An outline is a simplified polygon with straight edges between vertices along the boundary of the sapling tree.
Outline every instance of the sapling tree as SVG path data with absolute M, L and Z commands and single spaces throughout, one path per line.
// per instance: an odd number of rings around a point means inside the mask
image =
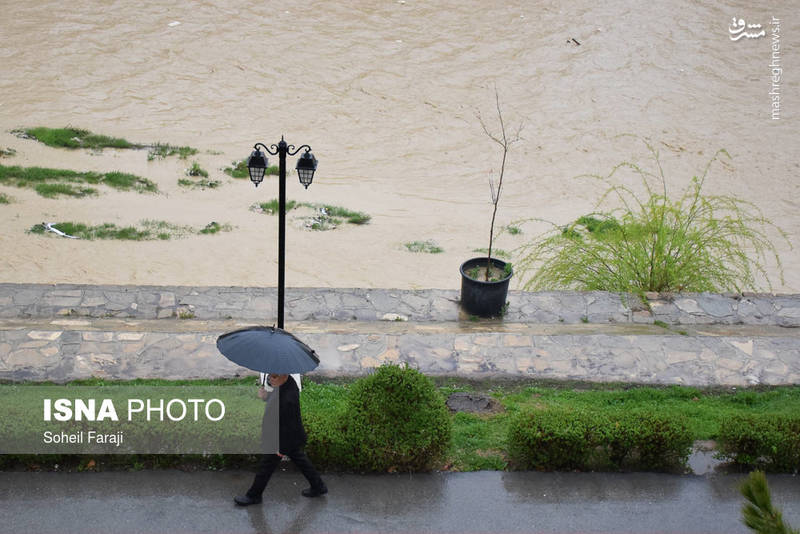
M 495 220 L 503 184 L 504 174 L 507 158 L 511 146 L 521 140 L 521 132 L 524 125 L 522 120 L 512 134 L 507 130 L 500 104 L 499 94 L 495 86 L 495 97 L 496 109 L 499 126 L 499 132 L 495 133 L 489 129 L 489 128 L 478 111 L 477 117 L 485 134 L 500 147 L 502 154 L 500 169 L 497 181 L 495 182 L 493 171 L 489 178 L 490 191 L 493 208 L 489 236 L 489 243 L 487 257 L 485 280 L 489 282 L 492 262 L 492 252 Z

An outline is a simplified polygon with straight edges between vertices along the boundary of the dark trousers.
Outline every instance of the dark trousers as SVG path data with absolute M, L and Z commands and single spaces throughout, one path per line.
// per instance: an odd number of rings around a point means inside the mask
M 271 476 L 279 464 L 282 459 L 276 454 L 267 454 L 262 456 L 253 482 L 246 494 L 250 497 L 256 498 L 261 496 Z M 324 484 L 319 474 L 314 467 L 304 450 L 300 449 L 299 450 L 285 453 L 301 472 L 309 482 L 312 488 L 317 489 L 323 488 Z

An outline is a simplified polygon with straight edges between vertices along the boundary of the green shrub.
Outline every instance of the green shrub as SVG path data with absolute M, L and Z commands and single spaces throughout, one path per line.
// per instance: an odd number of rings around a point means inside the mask
M 443 460 L 450 444 L 452 425 L 448 410 L 442 397 L 431 380 L 418 371 L 407 366 L 383 365 L 370 375 L 354 383 L 349 394 L 347 406 L 348 432 L 361 438 L 359 454 L 362 464 L 370 470 L 424 471 L 432 469 Z
M 431 380 L 415 369 L 393 365 L 384 365 L 368 376 L 358 380 L 351 386 L 345 406 L 332 417 L 322 418 L 309 418 L 306 422 L 309 435 L 308 451 L 323 467 L 337 467 L 359 471 L 428 471 L 442 464 L 450 446 L 452 422 L 444 400 Z
M 513 463 L 525 469 L 543 469 L 548 470 L 571 469 L 583 469 L 587 467 L 591 441 L 589 429 L 586 423 L 588 419 L 584 412 L 560 410 L 523 412 L 513 419 L 509 427 L 508 452 Z
M 650 471 L 668 471 L 685 467 L 693 442 L 693 438 L 683 419 L 667 415 L 642 411 L 631 411 L 609 416 L 598 446 L 605 449 L 609 467 L 613 469 L 630 469 Z
M 680 418 L 641 411 L 600 412 L 596 411 L 552 409 L 551 410 L 521 412 L 510 423 L 508 438 L 508 451 L 513 463 L 522 468 L 552 470 L 579 469 L 671 471 L 684 468 L 691 450 L 693 439 L 686 425 Z
M 800 415 L 768 414 L 749 414 L 734 416 L 722 422 L 717 442 L 720 457 L 739 465 L 760 467 L 768 471 L 796 473 L 800 468 Z

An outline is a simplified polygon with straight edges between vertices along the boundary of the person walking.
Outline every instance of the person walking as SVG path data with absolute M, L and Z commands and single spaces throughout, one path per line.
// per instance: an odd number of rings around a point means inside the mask
M 262 428 L 262 440 L 267 441 L 264 435 L 275 430 L 269 426 L 267 414 L 277 397 L 279 421 L 278 454 L 263 454 L 252 484 L 245 495 L 233 497 L 236 505 L 245 506 L 261 503 L 263 493 L 271 476 L 279 464 L 283 455 L 288 456 L 310 483 L 310 487 L 302 490 L 301 494 L 306 497 L 318 497 L 327 493 L 328 489 L 303 449 L 308 439 L 302 423 L 298 386 L 294 379 L 289 379 L 289 374 L 270 374 L 267 381 L 275 390 L 267 392 L 263 385 L 259 389 L 258 394 L 261 399 L 267 401 Z

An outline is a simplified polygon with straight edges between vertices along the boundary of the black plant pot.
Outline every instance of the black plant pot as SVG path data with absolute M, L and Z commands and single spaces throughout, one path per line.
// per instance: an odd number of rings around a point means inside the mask
M 468 276 L 468 272 L 476 267 L 486 267 L 487 257 L 469 259 L 461 265 L 460 270 L 462 279 L 461 290 L 461 306 L 469 314 L 480 317 L 501 317 L 506 302 L 509 283 L 514 271 L 508 273 L 508 275 L 497 281 L 476 280 Z M 501 270 L 505 269 L 506 263 L 492 257 L 492 265 Z

